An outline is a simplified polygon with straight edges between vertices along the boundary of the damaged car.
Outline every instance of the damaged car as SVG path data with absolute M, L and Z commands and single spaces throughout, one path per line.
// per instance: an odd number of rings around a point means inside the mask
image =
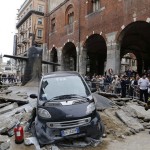
M 42 145 L 50 144 L 64 139 L 68 139 L 83 137 L 88 137 L 99 140 L 102 136 L 104 132 L 104 127 L 100 116 L 96 110 L 95 103 L 92 95 L 91 90 L 87 84 L 82 76 L 77 72 L 69 72 L 67 71 L 61 72 L 53 72 L 48 75 L 43 76 L 39 88 L 39 95 L 31 94 L 30 97 L 33 98 L 37 98 L 37 104 L 35 122 L 35 130 L 37 138 L 41 146 Z

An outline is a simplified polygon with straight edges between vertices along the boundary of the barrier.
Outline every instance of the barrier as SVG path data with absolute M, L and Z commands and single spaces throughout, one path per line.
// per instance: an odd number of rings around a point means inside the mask
M 104 92 L 112 93 L 117 94 L 121 94 L 121 88 L 118 88 L 118 86 L 110 84 L 102 84 L 98 82 L 94 81 L 95 82 L 91 81 L 87 81 L 87 83 L 89 86 L 89 87 L 93 88 L 97 88 L 97 91 Z M 140 95 L 138 85 L 134 85 L 132 86 L 129 84 L 127 84 L 126 87 L 126 97 L 132 97 L 134 100 L 134 98 L 139 99 Z

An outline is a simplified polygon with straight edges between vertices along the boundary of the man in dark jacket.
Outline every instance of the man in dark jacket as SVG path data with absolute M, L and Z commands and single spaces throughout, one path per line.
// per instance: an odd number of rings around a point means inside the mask
M 126 79 L 124 75 L 121 80 L 121 89 L 122 93 L 121 91 L 121 96 L 122 98 L 126 97 Z

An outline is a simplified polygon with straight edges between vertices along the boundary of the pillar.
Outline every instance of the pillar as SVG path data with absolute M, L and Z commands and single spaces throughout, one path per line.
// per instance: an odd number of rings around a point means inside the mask
M 107 42 L 107 55 L 106 70 L 108 75 L 108 70 L 111 68 L 113 70 L 113 74 L 119 74 L 120 72 L 120 62 L 121 64 L 120 59 L 120 46 L 116 41 L 116 36 L 117 32 L 111 32 L 113 33 L 106 34 Z
M 87 56 L 87 49 L 83 47 L 81 47 L 80 51 L 81 49 L 79 56 L 79 72 L 81 75 L 85 75 L 86 74 L 86 70 Z
M 58 72 L 59 71 L 63 71 L 64 69 L 64 65 L 62 51 L 62 47 L 58 47 L 60 48 L 57 48 L 57 54 L 58 60 L 58 64 L 59 64 L 61 65 L 57 67 Z
M 43 45 L 43 53 L 42 60 L 48 61 L 48 53 L 47 44 L 45 42 Z M 48 65 L 44 64 L 42 64 L 42 72 L 43 74 L 47 74 L 48 72 Z

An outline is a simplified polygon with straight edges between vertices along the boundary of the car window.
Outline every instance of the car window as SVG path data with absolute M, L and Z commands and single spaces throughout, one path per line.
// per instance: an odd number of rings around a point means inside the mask
M 40 95 L 40 99 L 43 100 L 49 100 L 57 96 L 65 95 L 74 94 L 82 96 L 87 96 L 91 93 L 90 92 L 86 85 L 82 80 L 81 77 L 77 76 L 64 76 L 62 77 L 56 77 L 43 79 L 41 87 Z

